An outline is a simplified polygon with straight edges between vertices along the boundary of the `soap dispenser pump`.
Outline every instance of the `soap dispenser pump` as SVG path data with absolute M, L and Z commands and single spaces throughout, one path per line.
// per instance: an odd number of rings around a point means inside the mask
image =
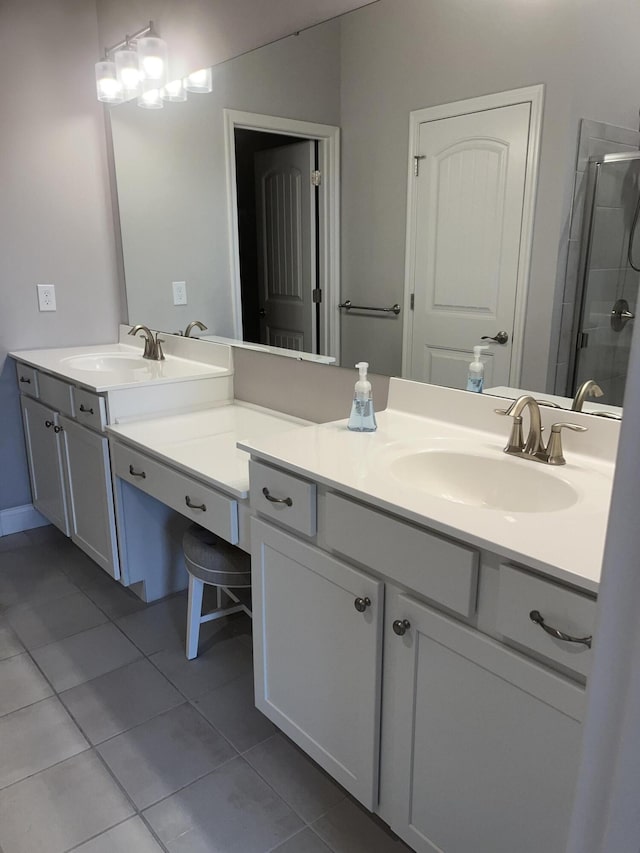
M 484 365 L 481 359 L 481 355 L 482 351 L 490 349 L 490 347 L 485 345 L 478 345 L 473 347 L 474 359 L 469 365 L 466 390 L 478 393 L 482 393 L 484 385 Z
M 364 432 L 372 432 L 377 429 L 377 425 L 373 405 L 371 385 L 367 378 L 368 362 L 359 362 L 355 366 L 359 371 L 359 378 L 355 385 L 354 396 L 350 415 L 348 423 L 348 429 L 353 431 Z

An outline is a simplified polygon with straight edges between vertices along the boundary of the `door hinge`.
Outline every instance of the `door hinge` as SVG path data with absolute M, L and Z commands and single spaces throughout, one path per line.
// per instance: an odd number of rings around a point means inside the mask
M 313 303 L 321 303 L 322 301 L 322 291 L 320 288 L 317 288 L 313 289 L 312 294 Z
M 411 293 L 410 296 L 410 310 L 414 310 L 415 306 L 415 293 Z
M 588 348 L 589 334 L 585 332 L 581 332 L 579 335 L 578 344 L 578 348 L 582 349 L 583 348 Z
M 312 186 L 317 187 L 321 186 L 322 180 L 322 174 L 320 170 L 315 170 L 311 172 L 311 180 Z
M 426 155 L 414 155 L 413 160 L 414 158 L 414 176 L 417 177 L 419 176 L 419 166 L 421 160 L 426 158 Z

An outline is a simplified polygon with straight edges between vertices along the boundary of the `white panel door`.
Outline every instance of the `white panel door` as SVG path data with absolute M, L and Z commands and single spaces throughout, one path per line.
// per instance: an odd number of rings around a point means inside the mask
M 69 495 L 70 532 L 72 540 L 113 578 L 119 579 L 120 575 L 115 526 L 114 504 L 107 438 L 65 417 L 60 417 L 64 445 Z
M 258 708 L 370 810 L 377 802 L 382 644 L 383 584 L 291 536 L 253 517 L 251 524 L 255 701 Z
M 65 534 L 69 536 L 67 505 L 58 419 L 58 414 L 44 405 L 26 397 L 21 397 L 22 410 L 33 499 L 33 504 L 42 514 Z
M 581 723 L 584 689 L 481 634 L 434 611 L 405 594 L 387 595 L 385 622 L 381 815 L 416 853 L 560 853 L 564 851 L 580 756 Z M 404 622 L 402 637 L 392 628 L 395 621 Z
M 258 276 L 261 316 L 261 343 L 302 351 L 316 352 L 315 306 L 313 302 L 313 291 L 316 286 L 315 239 L 315 191 L 312 185 L 312 174 L 315 160 L 314 143 L 307 140 L 296 143 L 255 153 L 256 205 L 258 240 Z
M 510 337 L 506 344 L 493 346 L 485 355 L 486 384 L 508 384 L 517 290 L 531 106 L 529 102 L 420 123 L 418 172 L 414 221 L 409 223 L 411 244 L 414 248 L 414 304 L 409 378 L 460 388 L 466 387 L 467 369 L 474 345 L 481 343 L 481 337 L 503 331 Z

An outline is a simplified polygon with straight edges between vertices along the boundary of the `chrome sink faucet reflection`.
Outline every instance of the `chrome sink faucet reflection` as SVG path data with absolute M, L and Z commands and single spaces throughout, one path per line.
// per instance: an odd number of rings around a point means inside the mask
M 578 389 L 573 400 L 571 408 L 572 411 L 582 411 L 584 402 L 587 396 L 591 396 L 597 398 L 602 397 L 604 392 L 601 388 L 595 381 L 590 379 L 582 383 Z
M 186 328 L 184 333 L 184 337 L 190 337 L 193 329 L 197 327 L 201 331 L 205 331 L 208 327 L 199 320 L 194 320 L 189 323 Z
M 497 414 L 513 417 L 513 424 L 507 445 L 504 449 L 505 453 L 552 465 L 562 465 L 566 463 L 563 453 L 561 438 L 561 429 L 566 428 L 578 432 L 584 432 L 588 428 L 573 423 L 561 422 L 552 425 L 548 443 L 545 447 L 542 437 L 541 415 L 539 405 L 535 398 L 529 395 L 523 395 L 513 402 L 508 409 L 494 409 Z M 526 408 L 529 412 L 530 425 L 526 443 L 522 433 L 523 413 Z
M 162 348 L 163 339 L 159 338 L 158 333 L 154 336 L 153 332 L 148 327 L 138 324 L 131 328 L 128 334 L 134 336 L 141 332 L 145 341 L 143 356 L 146 359 L 160 361 L 165 358 Z

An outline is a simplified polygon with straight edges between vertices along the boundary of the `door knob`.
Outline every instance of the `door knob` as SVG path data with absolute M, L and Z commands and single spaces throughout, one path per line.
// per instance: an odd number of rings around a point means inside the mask
M 264 308 L 260 308 L 258 312 L 259 316 L 262 318 L 264 318 L 266 316 L 266 312 Z
M 495 336 L 482 336 L 481 340 L 491 340 L 501 345 L 503 345 L 507 343 L 509 339 L 509 333 L 503 330 L 498 332 Z

